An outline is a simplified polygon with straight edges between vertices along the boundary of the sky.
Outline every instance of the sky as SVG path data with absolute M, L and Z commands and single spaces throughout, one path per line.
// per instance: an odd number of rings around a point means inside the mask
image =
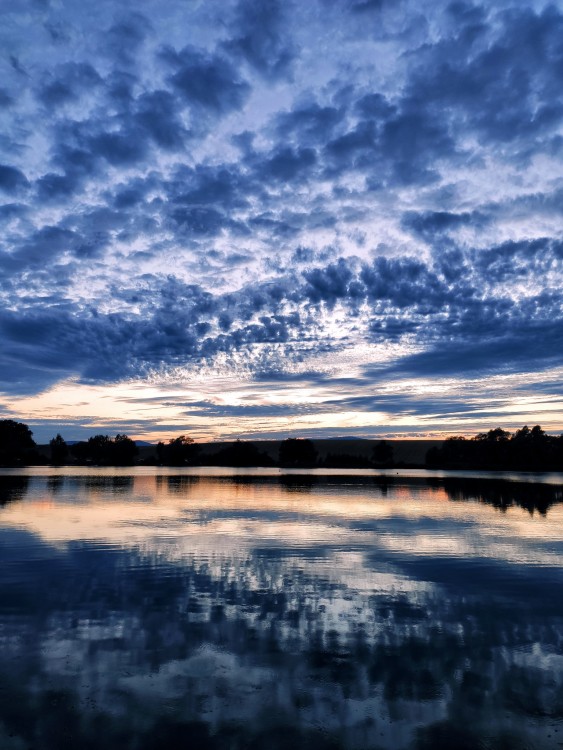
M 67 440 L 118 432 L 149 441 L 186 433 L 199 440 L 301 436 L 437 437 L 540 423 L 549 432 L 563 431 L 563 5 L 543 1 L 337 0 L 0 0 L 0 418 L 26 421 L 40 443 L 60 432 Z

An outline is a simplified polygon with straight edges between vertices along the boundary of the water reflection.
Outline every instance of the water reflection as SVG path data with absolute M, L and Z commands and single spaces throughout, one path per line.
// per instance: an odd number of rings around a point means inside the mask
M 563 583 L 563 507 L 560 486 L 459 481 L 367 476 L 251 477 L 61 475 L 56 477 L 0 477 L 0 733 L 0 747 L 8 750 L 77 748 L 140 749 L 182 746 L 204 748 L 556 748 L 563 739 L 563 605 L 558 594 Z
M 544 484 L 536 484 L 476 479 L 450 479 L 446 478 L 443 482 L 444 488 L 451 500 L 477 500 L 483 503 L 492 505 L 501 510 L 505 510 L 514 506 L 524 508 L 532 515 L 535 511 L 545 516 L 552 505 L 563 502 L 563 488 Z
M 11 502 L 22 500 L 25 496 L 27 492 L 29 481 L 28 477 L 24 476 L 6 476 L 4 477 L 0 477 L 0 506 L 5 505 Z

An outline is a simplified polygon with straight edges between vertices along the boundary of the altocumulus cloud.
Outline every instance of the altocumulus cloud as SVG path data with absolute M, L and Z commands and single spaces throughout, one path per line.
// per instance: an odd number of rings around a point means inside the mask
M 225 362 L 255 387 L 303 384 L 312 391 L 341 387 L 342 361 L 358 393 L 326 398 L 322 410 L 422 414 L 433 407 L 424 394 L 393 398 L 380 391 L 392 378 L 398 382 L 511 376 L 514 398 L 532 381 L 534 392 L 560 398 L 562 306 L 562 127 L 563 14 L 554 3 L 351 0 L 306 3 L 248 0 L 202 3 L 77 2 L 22 2 L 3 9 L 0 165 L 0 296 L 0 389 L 14 398 L 39 392 L 68 378 L 100 385 L 208 371 Z M 200 409 L 210 414 L 253 415 L 258 406 L 215 407 L 204 398 Z M 283 407 L 270 405 L 264 414 L 283 414 Z M 452 409 L 466 413 L 461 400 L 451 399 Z

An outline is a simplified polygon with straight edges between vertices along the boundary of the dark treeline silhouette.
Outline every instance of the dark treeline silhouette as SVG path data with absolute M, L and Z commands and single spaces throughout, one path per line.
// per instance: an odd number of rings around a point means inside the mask
M 125 435 L 118 434 L 113 439 L 106 435 L 96 435 L 87 440 L 76 443 L 70 447 L 70 452 L 78 463 L 92 463 L 97 465 L 122 466 L 133 465 L 138 454 L 138 449 L 135 442 Z M 53 440 L 50 446 L 53 450 Z M 57 436 L 54 440 L 61 437 Z
M 196 463 L 200 448 L 194 442 L 193 438 L 183 435 L 170 439 L 167 445 L 160 441 L 157 445 L 157 454 L 155 463 L 171 466 L 179 466 L 188 465 Z
M 27 425 L 13 420 L 0 420 L 0 466 L 17 466 L 37 463 L 40 457 L 36 449 L 36 444 L 33 438 L 33 434 Z
M 67 460 L 69 452 L 68 446 L 60 434 L 58 434 L 49 442 L 51 463 L 54 465 L 63 465 Z
M 236 442 L 223 448 L 206 460 L 206 463 L 212 465 L 242 467 L 263 467 L 274 466 L 275 462 L 267 453 L 260 451 L 254 443 L 237 440 Z
M 317 452 L 311 440 L 295 438 L 288 438 L 281 443 L 279 454 L 279 462 L 281 466 L 292 468 L 309 468 L 317 465 Z
M 0 466 L 18 466 L 48 464 L 59 466 L 66 464 L 113 466 L 145 465 L 186 466 L 280 467 L 294 469 L 323 468 L 343 469 L 358 468 L 380 469 L 415 466 L 420 464 L 407 464 L 395 458 L 393 445 L 384 439 L 372 444 L 371 450 L 350 445 L 351 451 L 347 451 L 342 441 L 337 441 L 340 451 L 323 452 L 322 441 L 317 443 L 305 438 L 288 438 L 278 443 L 256 443 L 240 440 L 215 444 L 198 444 L 189 436 L 181 435 L 153 446 L 145 446 L 140 453 L 136 442 L 123 433 L 112 437 L 100 434 L 70 445 L 59 433 L 45 446 L 37 446 L 30 428 L 23 423 L 12 420 L 0 420 Z M 537 424 L 531 429 L 526 426 L 513 433 L 497 428 L 470 438 L 459 436 L 449 438 L 426 453 L 426 468 L 497 470 L 563 471 L 563 436 L 550 436 Z
M 538 424 L 532 428 L 525 426 L 512 434 L 500 428 L 493 429 L 469 439 L 460 436 L 448 438 L 441 447 L 432 448 L 427 453 L 426 464 L 429 468 L 468 469 L 487 469 L 550 470 L 559 471 L 563 470 L 563 436 L 549 436 Z

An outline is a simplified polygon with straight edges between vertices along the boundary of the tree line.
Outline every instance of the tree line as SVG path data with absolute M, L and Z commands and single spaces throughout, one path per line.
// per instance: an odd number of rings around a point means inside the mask
M 133 465 L 139 452 L 135 442 L 126 435 L 118 434 L 113 438 L 106 435 L 96 435 L 87 440 L 68 444 L 59 433 L 50 441 L 48 457 L 40 450 L 33 438 L 33 433 L 26 424 L 12 420 L 0 420 L 0 466 L 40 465 L 47 463 L 54 465 L 62 465 L 68 463 L 106 465 Z
M 526 426 L 512 433 L 500 428 L 493 429 L 469 439 L 462 436 L 457 436 L 446 439 L 441 447 L 435 447 L 429 450 L 426 457 L 426 464 L 428 468 L 500 470 L 524 470 L 563 471 L 563 435 L 557 436 L 549 435 L 537 424 L 531 428 Z
M 276 459 L 253 442 L 240 440 L 224 444 L 216 453 L 202 455 L 201 446 L 188 436 L 182 435 L 157 444 L 153 455 L 148 455 L 139 461 L 139 450 L 134 440 L 123 434 L 118 434 L 113 438 L 102 434 L 91 437 L 87 440 L 68 444 L 59 433 L 50 442 L 48 455 L 39 449 L 33 438 L 33 433 L 26 424 L 12 420 L 0 420 L 0 466 L 17 466 L 49 464 L 58 466 L 67 464 L 111 466 L 127 466 L 136 464 L 173 466 L 214 465 L 242 467 L 258 467 L 278 466 L 292 468 L 332 467 L 339 468 L 361 468 L 388 467 L 393 465 L 393 447 L 385 441 L 380 441 L 374 446 L 370 459 L 352 454 L 330 454 L 321 460 L 312 440 L 302 438 L 289 438 L 281 442 Z
M 123 433 L 114 437 L 98 434 L 87 440 L 68 444 L 59 433 L 50 441 L 48 455 L 36 446 L 31 429 L 23 423 L 12 420 L 0 420 L 0 466 L 16 466 L 49 464 L 56 465 L 68 464 L 108 466 L 128 466 L 136 464 L 174 466 L 216 465 L 242 467 L 261 467 L 276 466 L 292 468 L 390 468 L 402 465 L 395 461 L 393 446 L 382 439 L 374 444 L 370 454 L 362 456 L 355 453 L 331 453 L 321 458 L 312 440 L 304 438 L 289 438 L 281 441 L 276 458 L 261 448 L 260 444 L 240 440 L 223 444 L 215 453 L 203 452 L 201 446 L 188 436 L 182 435 L 156 445 L 153 453 L 139 459 L 139 450 L 136 442 Z M 563 471 L 563 436 L 550 436 L 537 424 L 532 428 L 525 426 L 513 433 L 497 428 L 470 438 L 457 436 L 446 439 L 441 446 L 430 449 L 426 457 L 426 468 L 503 470 L 507 469 Z

